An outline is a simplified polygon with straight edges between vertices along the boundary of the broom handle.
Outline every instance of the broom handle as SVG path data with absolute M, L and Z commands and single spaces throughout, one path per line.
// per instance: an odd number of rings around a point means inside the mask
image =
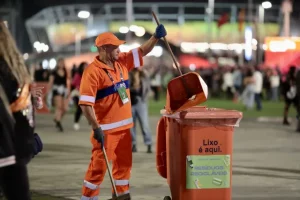
M 170 46 L 167 40 L 166 41 L 166 37 L 163 37 L 165 44 L 169 52 L 170 53 L 174 63 L 175 63 L 175 65 L 177 69 L 181 76 L 182 74 L 182 73 L 179 66 L 178 67 L 178 62 L 176 60 L 171 48 L 170 47 Z M 158 19 L 155 13 L 152 11 L 152 14 L 158 26 L 160 24 Z
M 104 145 L 103 148 L 102 148 L 105 160 L 109 175 L 111 183 L 113 187 L 114 192 L 116 196 L 117 198 L 118 196 L 118 195 L 115 183 L 113 179 L 112 174 L 108 160 L 105 148 L 104 149 Z

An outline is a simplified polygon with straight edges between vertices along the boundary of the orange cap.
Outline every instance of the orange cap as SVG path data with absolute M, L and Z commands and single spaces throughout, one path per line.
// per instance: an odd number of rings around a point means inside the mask
M 109 45 L 107 44 L 118 46 L 125 43 L 125 41 L 121 40 L 118 39 L 113 33 L 109 32 L 106 32 L 99 34 L 96 39 L 95 42 L 95 46 L 98 47 L 105 45 Z

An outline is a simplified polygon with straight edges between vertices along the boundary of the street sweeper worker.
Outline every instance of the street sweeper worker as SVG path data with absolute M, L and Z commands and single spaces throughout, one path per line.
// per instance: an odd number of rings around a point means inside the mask
M 102 144 L 107 152 L 108 159 L 112 161 L 112 171 L 118 195 L 129 194 L 129 181 L 132 164 L 131 138 L 130 129 L 133 125 L 131 109 L 128 74 L 131 69 L 143 66 L 143 56 L 146 56 L 154 47 L 158 40 L 166 35 L 166 30 L 162 24 L 157 27 L 155 32 L 151 38 L 138 48 L 132 50 L 126 53 L 121 53 L 118 47 L 126 42 L 118 39 L 113 33 L 107 32 L 100 34 L 95 41 L 95 45 L 98 49 L 99 55 L 95 57 L 94 61 L 84 70 L 80 87 L 80 99 L 79 103 L 85 116 L 91 125 L 93 130 L 90 138 L 92 145 L 92 157 L 84 180 L 81 200 L 97 200 L 104 177 L 107 169 L 102 149 Z

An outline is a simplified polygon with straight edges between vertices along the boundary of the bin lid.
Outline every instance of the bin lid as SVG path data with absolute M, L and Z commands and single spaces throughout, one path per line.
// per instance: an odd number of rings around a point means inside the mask
M 166 110 L 165 109 L 161 110 L 161 114 L 166 117 L 171 118 L 183 120 L 195 120 L 199 119 L 206 120 L 210 120 L 214 119 L 219 121 L 220 120 L 232 119 L 234 122 L 235 120 L 234 124 L 238 125 L 240 120 L 241 120 L 243 115 L 242 112 L 234 110 L 228 110 L 216 108 L 208 108 L 205 106 L 195 106 L 190 108 L 183 111 L 177 112 L 173 114 L 167 114 Z
M 165 110 L 166 108 L 166 113 L 170 114 L 181 111 L 200 104 L 206 101 L 207 99 L 208 93 L 208 89 L 207 85 L 198 73 L 192 72 L 190 72 L 175 78 L 171 80 L 168 84 L 167 91 L 166 103 Z

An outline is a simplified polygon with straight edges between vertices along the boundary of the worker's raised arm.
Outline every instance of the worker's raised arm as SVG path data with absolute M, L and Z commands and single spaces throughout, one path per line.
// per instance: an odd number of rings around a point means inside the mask
M 165 27 L 161 24 L 159 25 L 158 25 L 155 32 L 152 37 L 148 40 L 140 47 L 142 52 L 143 56 L 145 56 L 152 51 L 152 50 L 160 38 L 165 37 L 167 34 Z
M 142 45 L 139 48 L 133 49 L 130 51 L 125 53 L 125 52 L 119 54 L 119 58 L 118 61 L 124 65 L 128 70 L 129 71 L 133 69 L 133 68 L 137 68 L 143 66 L 143 56 L 145 56 L 152 51 L 152 50 L 160 38 L 164 37 L 167 34 L 165 29 L 163 25 L 161 24 L 158 26 L 157 26 L 156 30 L 152 37 L 148 40 Z

